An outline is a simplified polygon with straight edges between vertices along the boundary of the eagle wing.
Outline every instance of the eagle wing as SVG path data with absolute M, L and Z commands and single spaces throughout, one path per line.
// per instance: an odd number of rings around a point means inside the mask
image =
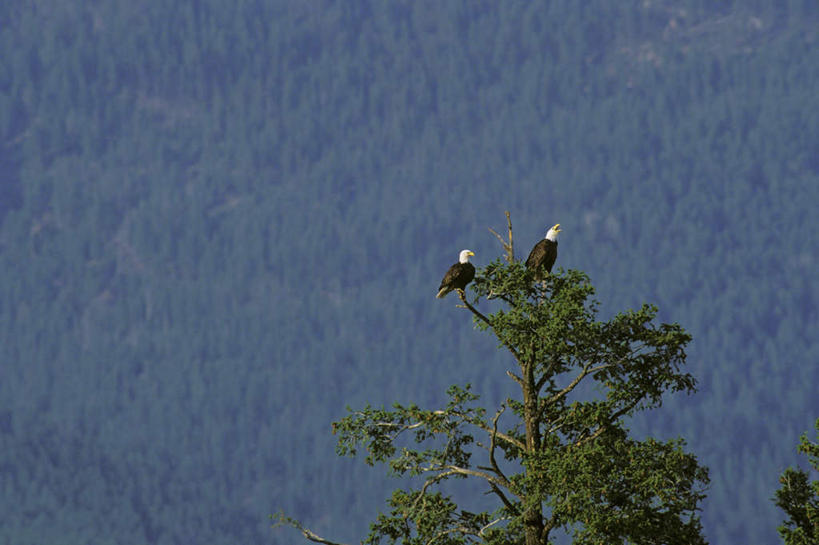
M 545 239 L 538 242 L 532 249 L 525 263 L 527 268 L 534 269 L 538 267 L 542 263 L 545 252 Z
M 461 271 L 461 263 L 456 263 L 450 267 L 444 276 L 439 287 L 439 290 L 445 287 L 449 286 L 456 280 L 459 275 Z
M 530 269 L 538 269 L 544 266 L 550 273 L 557 256 L 557 242 L 553 242 L 544 238 L 534 246 L 526 261 L 526 267 Z
M 470 263 L 457 263 L 452 265 L 444 276 L 439 287 L 439 292 L 437 297 L 443 297 L 447 293 L 455 289 L 464 289 L 467 284 L 472 281 L 475 275 L 475 267 Z

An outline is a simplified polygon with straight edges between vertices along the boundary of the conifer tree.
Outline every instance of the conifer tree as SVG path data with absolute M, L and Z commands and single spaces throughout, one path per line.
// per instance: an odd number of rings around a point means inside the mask
M 391 409 L 364 407 L 333 424 L 339 455 L 355 455 L 363 446 L 368 464 L 385 463 L 394 474 L 407 477 L 408 488 L 395 490 L 387 502 L 389 510 L 378 515 L 363 543 L 443 544 L 449 545 L 471 543 L 545 545 L 558 531 L 572 535 L 573 543 L 704 544 L 698 512 L 709 474 L 684 447 L 684 440 L 633 439 L 623 421 L 639 411 L 660 407 L 665 393 L 695 391 L 695 378 L 682 370 L 686 357 L 684 349 L 691 338 L 678 324 L 655 323 L 657 309 L 649 304 L 600 322 L 593 288 L 587 275 L 575 269 L 548 274 L 539 282 L 514 256 L 511 221 L 505 261 L 498 259 L 479 271 L 471 289 L 471 301 L 460 291 L 463 308 L 472 315 L 478 329 L 492 333 L 510 356 L 510 368 L 498 370 L 498 380 L 513 380 L 520 393 L 492 412 L 477 405 L 478 397 L 469 386 L 448 388 L 449 404 L 434 410 L 396 403 Z M 455 498 L 439 490 L 442 483 L 456 478 L 480 481 L 496 502 L 495 509 L 471 512 L 468 498 Z M 311 541 L 334 544 L 281 513 L 277 522 L 297 527 Z M 478 309 L 484 305 L 498 309 L 486 314 Z

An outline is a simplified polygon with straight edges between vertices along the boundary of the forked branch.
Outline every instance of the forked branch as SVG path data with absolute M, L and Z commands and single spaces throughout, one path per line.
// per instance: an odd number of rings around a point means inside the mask
M 491 439 L 490 441 L 489 456 L 492 469 L 500 478 L 507 482 L 510 482 L 498 465 L 494 454 L 497 443 L 498 432 L 497 429 L 499 418 L 506 408 L 504 404 L 497 412 L 492 422 L 493 428 L 490 435 Z M 490 483 L 493 492 L 499 497 L 510 512 L 516 515 L 520 514 L 517 509 L 494 483 Z
M 505 259 L 506 257 L 507 262 L 512 263 L 514 260 L 514 252 L 513 241 L 512 226 L 510 212 L 506 211 L 505 213 L 506 215 L 508 227 L 508 242 L 504 241 L 502 237 L 490 227 L 488 229 L 497 237 L 504 249 L 506 253 Z
M 450 464 L 440 467 L 448 469 L 455 473 L 472 477 L 479 477 L 487 482 L 492 483 L 505 488 L 508 490 L 512 487 L 512 483 L 501 477 L 496 477 L 484 471 L 476 471 L 476 470 Z
M 614 366 L 614 364 L 606 363 L 594 367 L 590 364 L 585 365 L 580 373 L 564 388 L 546 400 L 546 405 L 551 405 L 572 391 L 586 376 L 610 367 Z
M 637 398 L 617 411 L 612 414 L 606 419 L 606 423 L 599 425 L 597 429 L 589 434 L 588 430 L 580 435 L 573 444 L 573 446 L 577 447 L 592 441 L 605 432 L 608 427 L 622 416 L 626 414 L 637 406 L 641 400 L 641 398 Z
M 494 417 L 492 422 L 493 426 L 492 431 L 490 434 L 490 441 L 489 458 L 493 469 L 499 476 L 508 481 L 508 480 L 499 467 L 495 458 L 495 449 L 497 445 L 497 438 L 498 434 L 497 427 L 499 418 L 505 410 L 505 405 L 502 405 Z
M 429 487 L 430 486 L 439 482 L 451 476 L 459 473 L 455 471 L 451 470 L 434 475 L 426 480 L 423 486 L 412 505 L 412 511 L 414 511 L 420 501 L 425 500 L 426 496 L 426 492 Z M 408 516 L 409 511 L 405 515 L 405 520 Z
M 475 529 L 464 526 L 458 526 L 440 531 L 428 540 L 425 545 L 433 545 L 437 540 L 446 535 L 454 533 L 460 533 L 464 535 L 472 535 L 478 537 L 485 537 L 485 532 L 493 526 L 511 519 L 508 517 L 501 517 L 486 524 L 479 529 Z
M 470 421 L 470 422 L 491 435 L 495 440 L 499 439 L 516 447 L 521 450 L 525 450 L 525 444 L 519 440 L 509 435 L 502 432 L 498 432 L 495 428 L 494 430 L 485 425 L 481 423 L 475 422 Z

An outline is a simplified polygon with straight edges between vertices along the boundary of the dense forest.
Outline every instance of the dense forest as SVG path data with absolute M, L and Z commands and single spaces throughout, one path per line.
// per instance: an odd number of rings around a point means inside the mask
M 711 544 L 775 543 L 783 516 L 771 502 L 781 469 L 800 462 L 793 446 L 819 415 L 819 257 L 819 7 L 815 0 L 677 1 L 414 2 L 213 0 L 169 2 L 40 0 L 0 3 L 0 508 L 0 544 L 178 544 L 293 543 L 299 535 L 271 529 L 268 515 L 282 508 L 324 534 L 356 543 L 396 482 L 354 460 L 336 458 L 330 427 L 347 405 L 442 402 L 448 385 L 471 383 L 489 406 L 509 395 L 502 375 L 508 360 L 451 299 L 434 299 L 440 277 L 462 248 L 471 248 L 480 267 L 503 252 L 487 228 L 502 229 L 511 210 L 519 258 L 556 222 L 563 224 L 557 266 L 588 272 L 606 314 L 655 302 L 664 321 L 678 322 L 693 335 L 687 369 L 700 381 L 697 395 L 677 396 L 633 425 L 637 435 L 684 439 L 712 475 L 701 519 Z

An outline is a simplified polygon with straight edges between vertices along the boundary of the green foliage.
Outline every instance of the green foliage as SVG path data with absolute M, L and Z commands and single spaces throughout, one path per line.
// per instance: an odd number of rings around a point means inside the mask
M 775 492 L 775 504 L 785 512 L 788 518 L 778 530 L 786 545 L 819 545 L 819 480 L 809 481 L 809 472 L 799 469 L 787 468 L 780 477 L 781 488 Z M 816 442 L 811 442 L 806 433 L 801 436 L 798 451 L 807 455 L 814 472 L 819 471 L 819 418 L 815 425 L 817 432 Z
M 655 324 L 656 309 L 645 304 L 640 310 L 621 313 L 607 321 L 598 321 L 593 287 L 585 273 L 572 270 L 548 275 L 544 281 L 534 283 L 533 274 L 516 261 L 508 265 L 498 260 L 478 272 L 472 303 L 462 298 L 481 330 L 490 330 L 514 358 L 518 372 L 506 372 L 520 386 L 520 396 L 506 400 L 514 416 L 507 416 L 503 405 L 489 421 L 486 410 L 474 405 L 478 398 L 469 387 L 449 389 L 450 402 L 440 411 L 396 404 L 391 411 L 366 406 L 334 424 L 340 455 L 356 455 L 358 444 L 366 447 L 368 464 L 386 463 L 394 474 L 420 477 L 419 487 L 396 491 L 388 502 L 391 511 L 378 515 L 366 543 L 442 543 L 505 542 L 548 543 L 553 528 L 573 532 L 575 543 L 626 542 L 641 544 L 704 544 L 698 513 L 709 473 L 684 448 L 683 440 L 661 442 L 651 438 L 639 441 L 630 438 L 622 420 L 638 411 L 659 406 L 666 392 L 694 392 L 695 380 L 681 370 L 690 336 L 677 324 Z M 481 480 L 498 502 L 495 509 L 474 514 L 459 509 L 459 503 L 435 489 L 452 477 Z M 501 300 L 501 308 L 487 316 L 475 308 L 483 300 Z M 412 441 L 401 440 L 404 433 L 412 433 Z M 503 468 L 496 456 L 504 456 Z
M 467 404 L 479 398 L 467 388 L 450 387 L 447 392 L 451 399 L 445 410 L 425 411 L 414 405 L 406 407 L 396 403 L 393 411 L 372 409 L 368 404 L 363 410 L 353 412 L 348 408 L 352 414 L 333 424 L 333 433 L 340 435 L 336 450 L 339 455 L 353 456 L 357 453 L 356 444 L 365 443 L 367 454 L 366 461 L 369 465 L 390 460 L 390 468 L 398 475 L 406 474 L 415 475 L 420 473 L 419 468 L 425 463 L 457 463 L 468 464 L 468 453 L 462 448 L 473 442 L 473 437 L 462 432 L 461 423 L 485 424 L 483 408 L 470 408 Z M 394 457 L 396 453 L 395 441 L 402 433 L 412 431 L 415 444 L 442 437 L 446 438 L 446 449 L 431 449 L 421 452 L 402 449 L 399 457 Z M 453 420 L 449 415 L 457 415 L 459 419 Z

